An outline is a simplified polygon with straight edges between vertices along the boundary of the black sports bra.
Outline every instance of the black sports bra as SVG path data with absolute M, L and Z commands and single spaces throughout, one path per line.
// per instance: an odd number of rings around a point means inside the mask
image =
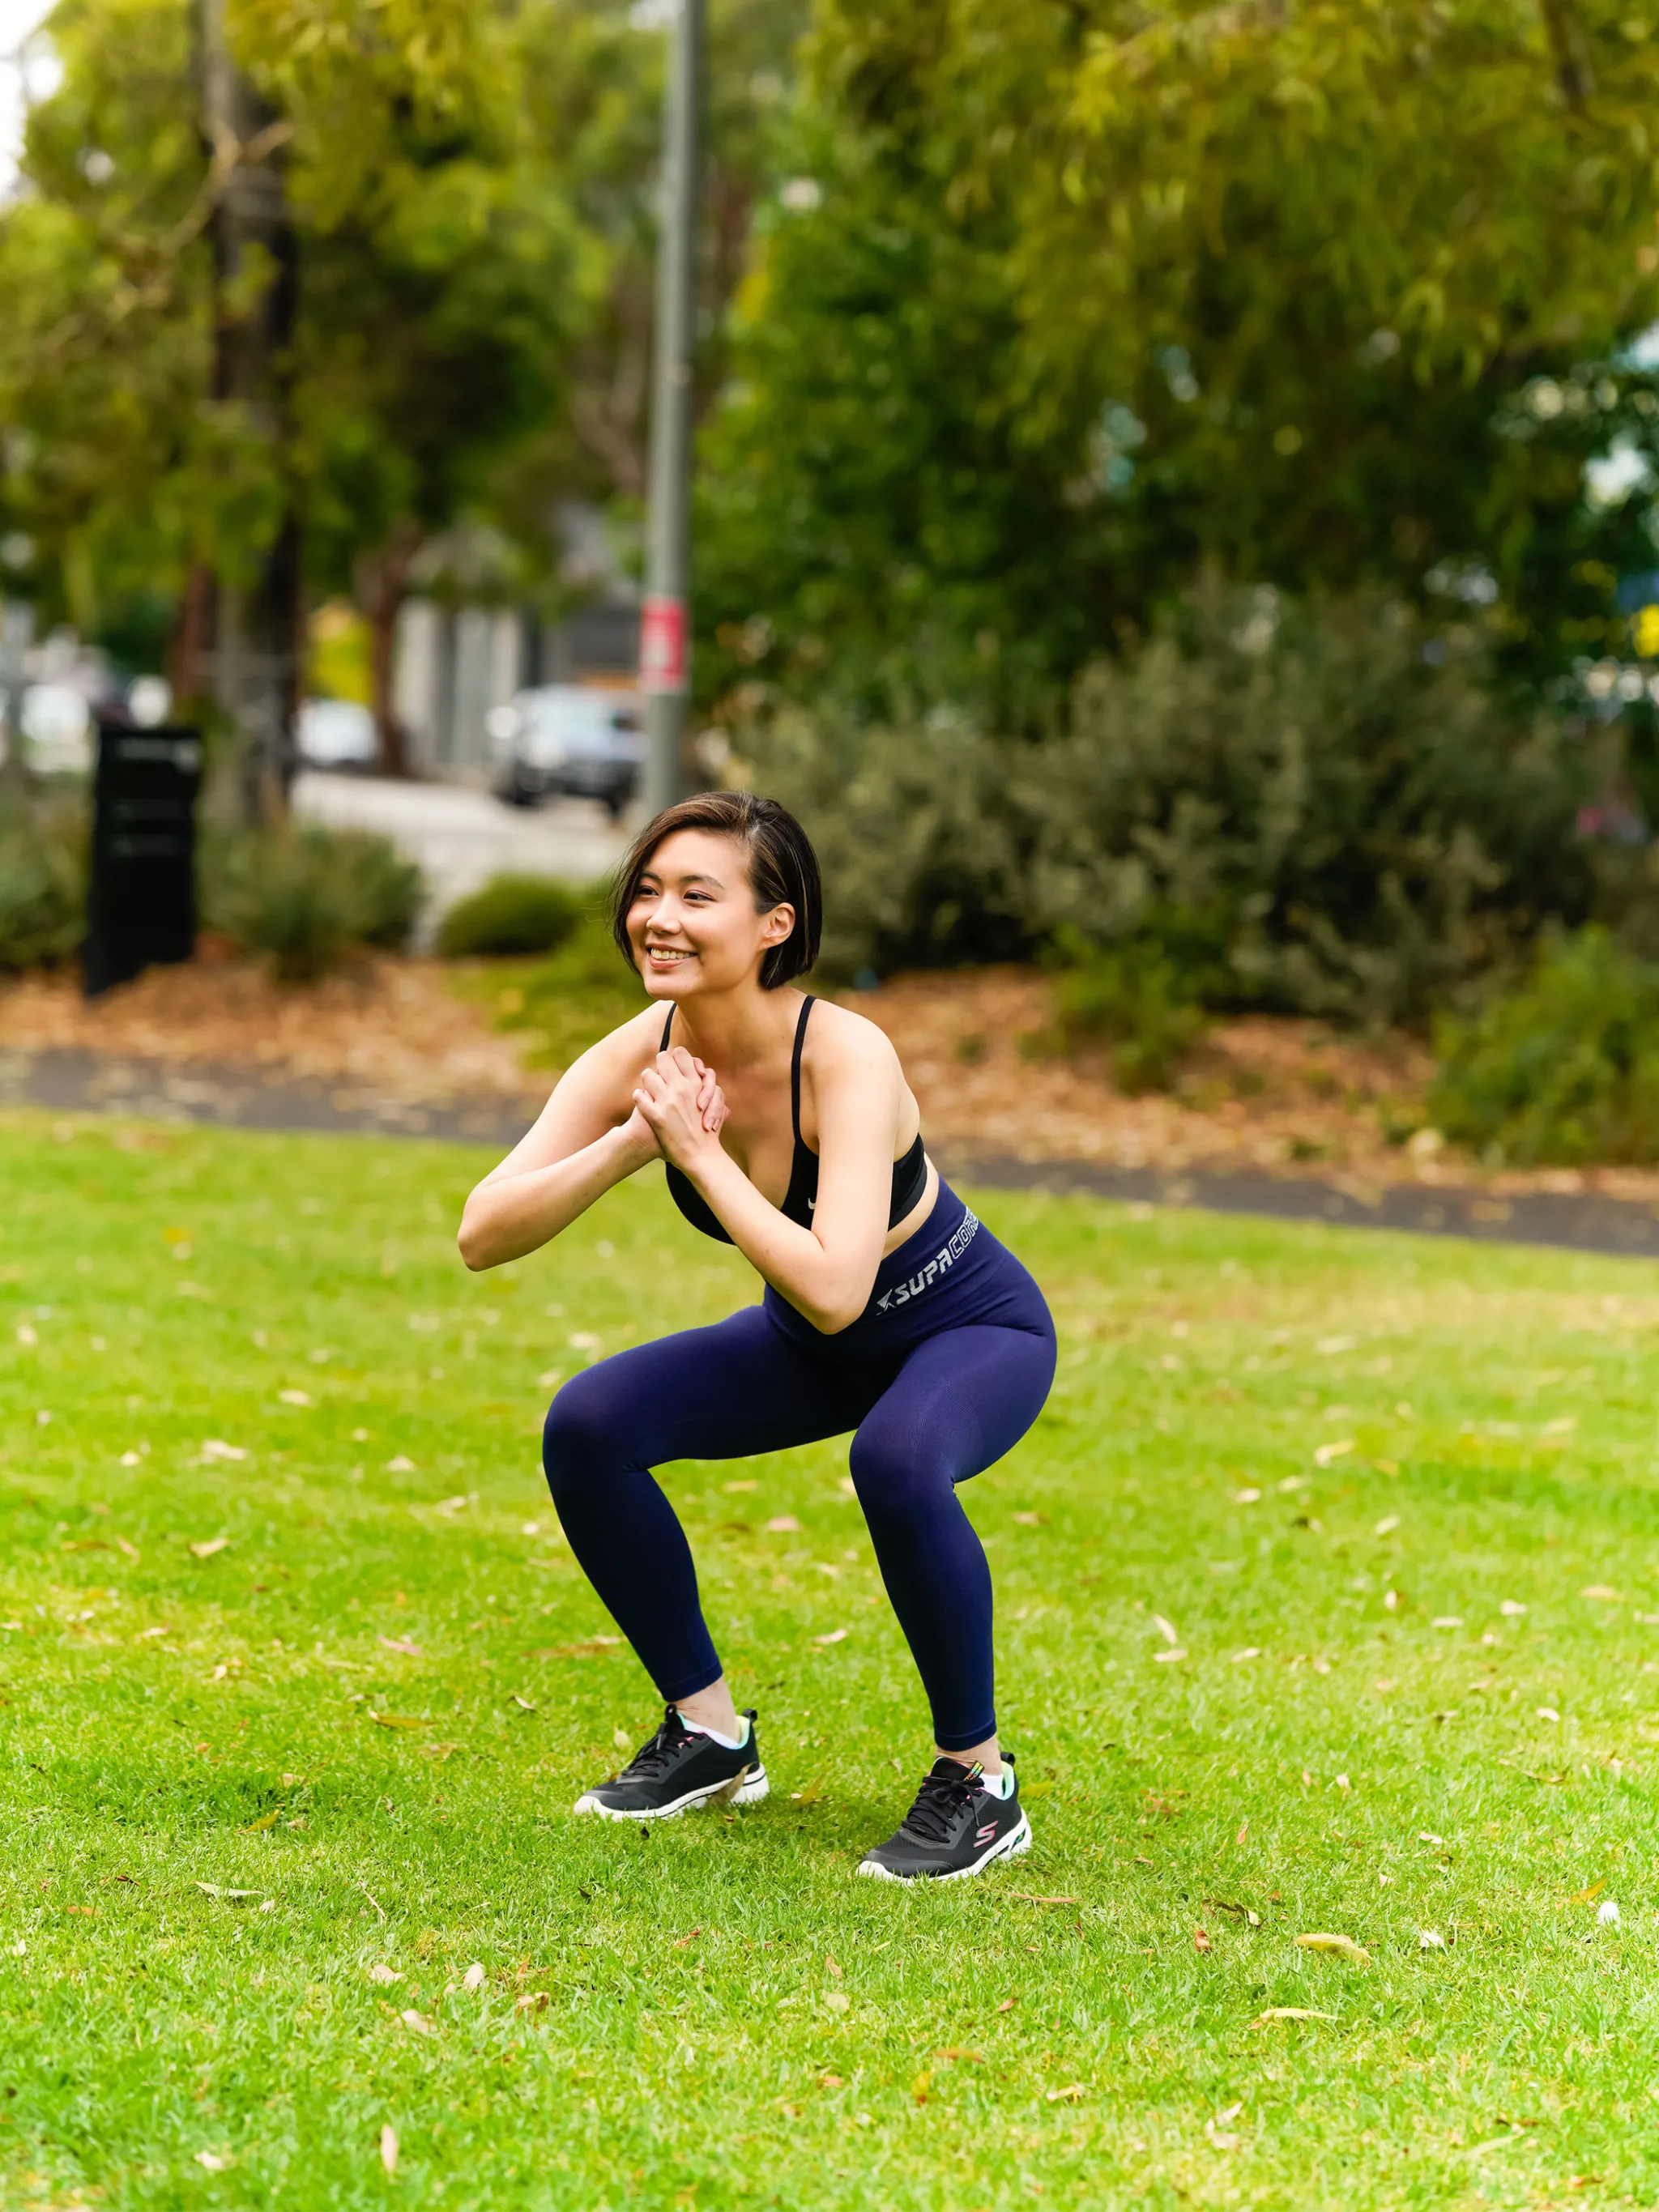
M 816 1200 L 820 1163 L 818 1155 L 805 1146 L 800 1121 L 800 1070 L 805 1033 L 813 996 L 805 997 L 795 1036 L 792 1062 L 792 1111 L 794 1146 L 789 1186 L 779 1210 L 790 1220 L 810 1228 Z M 918 1204 L 927 1186 L 927 1164 L 921 1132 L 909 1149 L 893 1166 L 889 1228 L 897 1225 Z M 666 1166 L 667 1186 L 680 1212 L 692 1225 L 711 1237 L 730 1243 L 731 1237 L 689 1177 L 671 1163 Z M 674 1010 L 671 1006 L 663 1032 L 661 1050 L 668 1049 Z

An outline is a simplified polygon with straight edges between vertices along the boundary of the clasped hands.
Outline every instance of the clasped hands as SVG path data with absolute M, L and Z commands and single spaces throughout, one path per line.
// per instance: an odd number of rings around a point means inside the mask
M 634 1118 L 642 1122 L 653 1139 L 653 1152 L 689 1172 L 699 1158 L 719 1150 L 719 1133 L 729 1112 L 714 1073 L 682 1046 L 662 1051 L 641 1073 L 633 1094 Z

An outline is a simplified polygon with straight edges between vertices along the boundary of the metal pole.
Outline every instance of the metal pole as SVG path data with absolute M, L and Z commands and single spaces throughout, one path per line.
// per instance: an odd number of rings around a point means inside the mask
M 658 251 L 652 417 L 650 429 L 647 592 L 642 614 L 639 681 L 647 696 L 647 753 L 643 796 L 651 813 L 684 795 L 683 737 L 689 676 L 689 506 L 694 316 L 697 126 L 704 0 L 678 0 L 665 77 L 661 216 Z

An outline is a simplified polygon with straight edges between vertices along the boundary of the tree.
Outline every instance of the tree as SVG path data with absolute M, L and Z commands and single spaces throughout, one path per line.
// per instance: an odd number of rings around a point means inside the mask
M 1559 627 L 1610 618 L 1605 588 L 1588 580 L 1580 471 L 1590 416 L 1521 448 L 1497 429 L 1510 394 L 1610 359 L 1659 307 L 1653 95 L 1659 88 L 1659 9 L 1584 0 L 1389 0 L 1218 7 L 1170 0 L 825 0 L 818 15 L 799 147 L 822 201 L 771 229 L 737 368 L 741 389 L 711 447 L 711 513 L 719 535 L 711 608 L 736 641 L 773 634 L 761 670 L 787 673 L 792 645 L 838 656 L 820 609 L 851 599 L 845 518 L 856 514 L 862 571 L 912 581 L 861 623 L 890 653 L 921 606 L 948 608 L 963 548 L 984 580 L 1007 575 L 1012 629 L 1059 675 L 1209 565 L 1304 589 L 1382 580 L 1416 597 L 1448 568 L 1487 568 L 1534 675 L 1575 644 Z M 939 473 L 948 474 L 956 426 L 997 434 L 973 448 L 981 483 L 961 488 L 946 552 L 918 521 L 916 482 L 871 466 L 870 444 L 906 412 Z M 908 299 L 866 289 L 883 207 L 909 259 Z M 980 302 L 983 341 L 969 352 L 948 318 L 968 298 Z M 786 494 L 771 579 L 761 546 L 775 490 Z M 898 332 L 907 315 L 936 327 L 878 350 L 862 331 Z

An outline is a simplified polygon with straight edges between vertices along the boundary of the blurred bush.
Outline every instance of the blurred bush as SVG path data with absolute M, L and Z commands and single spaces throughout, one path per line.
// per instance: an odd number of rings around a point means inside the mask
M 307 824 L 273 832 L 252 833 L 205 845 L 203 868 L 203 920 L 246 950 L 268 956 L 273 975 L 283 981 L 308 981 L 337 967 L 364 945 L 393 950 L 405 944 L 419 913 L 422 893 L 421 873 L 386 837 Z
M 526 974 L 520 970 L 496 998 L 499 1027 L 537 1032 L 536 1041 L 525 1054 L 528 1065 L 566 1068 L 590 1046 L 640 1012 L 647 999 L 643 986 L 621 958 L 604 914 L 590 903 L 573 933 L 546 960 Z
M 497 875 L 447 911 L 438 930 L 437 948 L 446 957 L 550 952 L 569 939 L 580 926 L 586 906 L 581 894 L 550 878 L 505 873 Z
M 1443 1020 L 1437 1040 L 1441 1066 L 1428 1097 L 1429 1111 L 1443 1133 L 1497 1160 L 1520 1164 L 1659 1160 L 1659 968 L 1620 945 L 1599 926 L 1547 942 L 1523 982 L 1494 998 L 1472 1018 Z
M 1093 1042 L 1110 1045 L 1114 1081 L 1127 1096 L 1170 1087 L 1206 1024 L 1195 969 L 1177 963 L 1157 942 L 1144 939 L 1113 947 L 1098 947 L 1070 925 L 1060 927 L 1046 963 L 1055 970 L 1054 1024 L 1027 1041 L 1027 1049 L 1066 1053 Z
M 86 823 L 81 808 L 61 801 L 19 799 L 9 800 L 0 811 L 0 970 L 21 970 L 66 959 L 77 950 L 85 934 L 86 888 Z
M 1574 831 L 1587 771 L 1564 728 L 1510 712 L 1494 693 L 1477 638 L 1429 631 L 1408 608 L 1372 595 L 1309 607 L 1209 581 L 1152 635 L 1085 671 L 1049 734 L 1007 738 L 938 711 L 909 727 L 877 726 L 836 712 L 783 708 L 737 738 L 763 785 L 804 815 L 818 845 L 830 890 L 824 955 L 828 972 L 1019 956 L 1065 925 L 1094 945 L 1152 945 L 1180 971 L 1199 958 L 1201 999 L 1380 1024 L 1421 1017 L 1494 966 L 1516 958 L 1546 918 L 1587 919 L 1597 897 L 1593 859 Z

